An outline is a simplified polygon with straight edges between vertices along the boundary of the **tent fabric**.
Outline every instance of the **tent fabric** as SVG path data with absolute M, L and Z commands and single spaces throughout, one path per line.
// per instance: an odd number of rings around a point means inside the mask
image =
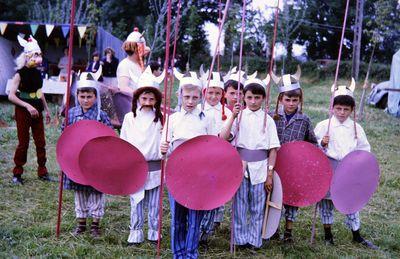
M 400 50 L 398 50 L 393 56 L 391 68 L 390 80 L 391 84 L 391 88 L 400 89 Z M 389 91 L 388 98 L 388 106 L 387 110 L 389 114 L 399 117 L 400 117 L 400 111 L 399 107 L 400 99 L 400 92 L 396 91 Z
M 101 52 L 102 56 L 105 48 L 110 47 L 115 51 L 115 57 L 119 59 L 120 61 L 126 57 L 126 56 L 125 52 L 121 49 L 123 42 L 119 39 L 114 36 L 110 33 L 105 30 L 101 27 L 97 27 L 97 40 L 96 44 L 97 46 L 97 50 Z

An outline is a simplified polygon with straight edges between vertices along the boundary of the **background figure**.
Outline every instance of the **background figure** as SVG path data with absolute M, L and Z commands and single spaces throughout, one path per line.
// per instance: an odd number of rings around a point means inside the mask
M 90 72 L 94 73 L 98 71 L 100 64 L 100 57 L 98 52 L 97 51 L 92 54 L 92 61 L 90 62 L 89 63 L 86 69 L 86 72 Z
M 153 74 L 153 75 L 157 77 L 161 75 L 162 72 L 160 63 L 156 61 L 150 61 L 149 64 L 150 67 Z
M 105 84 L 113 87 L 117 87 L 117 84 L 116 73 L 119 62 L 119 61 L 115 56 L 115 52 L 112 48 L 108 47 L 104 50 L 104 57 L 102 58 L 100 63 L 103 67 L 102 72 L 103 70 L 103 80 Z
M 59 79 L 61 81 L 66 81 L 67 77 L 68 59 L 68 47 L 64 47 L 63 50 L 64 56 L 60 58 L 58 65 L 59 70 L 60 68 Z M 71 64 L 73 64 L 73 57 L 71 60 Z

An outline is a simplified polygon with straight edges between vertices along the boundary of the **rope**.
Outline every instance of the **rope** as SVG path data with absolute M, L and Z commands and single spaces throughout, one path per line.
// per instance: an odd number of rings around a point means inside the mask
M 65 127 L 68 127 L 69 109 L 70 102 L 71 82 L 71 68 L 73 47 L 74 25 L 75 16 L 76 0 L 72 0 L 70 19 L 70 25 L 69 46 L 68 53 L 67 84 L 65 113 L 65 118 L 64 123 Z M 58 212 L 56 230 L 56 237 L 59 238 L 60 233 L 61 219 L 62 207 L 63 185 L 63 174 L 60 170 L 59 177 L 59 184 L 58 207 Z

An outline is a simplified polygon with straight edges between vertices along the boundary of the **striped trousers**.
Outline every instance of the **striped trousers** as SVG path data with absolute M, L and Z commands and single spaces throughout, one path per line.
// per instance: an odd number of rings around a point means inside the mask
M 222 205 L 222 206 L 216 209 L 217 210 L 214 217 L 214 222 L 218 223 L 222 223 L 224 216 L 225 209 L 225 205 Z
M 266 192 L 264 188 L 264 183 L 252 185 L 248 178 L 243 177 L 241 185 L 234 197 L 234 241 L 235 245 L 243 245 L 250 244 L 256 247 L 261 247 L 262 241 L 261 233 L 265 207 L 266 197 Z
M 87 218 L 89 217 L 101 219 L 104 215 L 105 199 L 105 194 L 99 192 L 85 191 L 75 190 L 74 195 L 75 210 L 77 218 Z
M 205 211 L 203 218 L 201 222 L 200 231 L 201 229 L 201 240 L 204 241 L 208 239 L 208 237 L 212 235 L 214 228 L 214 226 L 215 216 L 219 208 L 216 208 L 216 209 Z
M 284 205 L 284 209 L 285 219 L 288 221 L 292 221 L 292 222 L 296 221 L 298 213 L 298 207 L 296 207 L 288 205 Z
M 144 221 L 144 211 L 146 206 L 148 210 L 148 228 L 147 239 L 153 241 L 158 241 L 158 226 L 159 204 L 159 200 L 160 188 L 159 186 L 150 190 L 145 190 L 144 198 L 136 206 L 131 196 L 131 215 L 130 230 L 130 234 L 128 238 L 128 243 L 140 243 L 144 241 L 144 235 L 143 231 Z
M 177 202 L 174 199 L 171 195 L 169 195 L 171 214 L 171 246 L 173 254 L 173 259 L 183 259 L 198 258 L 198 251 L 200 232 L 200 224 L 203 217 L 205 211 L 188 209 Z
M 327 199 L 323 199 L 320 203 L 320 213 L 322 224 L 333 224 L 334 220 L 334 205 L 332 201 L 332 200 Z M 360 227 L 361 223 L 360 221 L 359 212 L 355 212 L 357 213 L 347 214 L 346 216 L 345 223 L 348 228 L 354 231 L 358 230 Z

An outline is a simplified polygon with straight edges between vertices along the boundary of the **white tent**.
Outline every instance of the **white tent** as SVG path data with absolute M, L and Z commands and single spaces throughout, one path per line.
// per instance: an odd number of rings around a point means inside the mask
M 393 88 L 389 91 L 388 98 L 388 105 L 387 109 L 388 113 L 395 116 L 400 117 L 400 50 L 398 50 L 393 56 L 391 67 L 391 72 L 390 76 L 391 88 Z

